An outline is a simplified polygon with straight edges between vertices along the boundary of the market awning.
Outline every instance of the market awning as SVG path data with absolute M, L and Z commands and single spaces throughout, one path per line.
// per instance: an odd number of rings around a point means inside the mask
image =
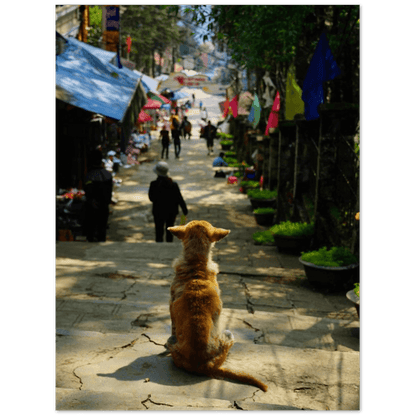
M 139 81 L 141 78 L 126 68 L 121 69 L 106 61 L 110 56 L 108 52 L 76 40 L 72 38 L 67 38 L 63 52 L 56 56 L 56 86 L 60 93 L 58 99 L 88 111 L 100 114 L 122 122 L 130 108 L 133 100 L 139 108 L 134 119 L 136 119 L 141 107 L 146 103 L 144 94 Z
M 140 112 L 137 120 L 139 123 L 143 123 L 147 121 L 151 121 L 152 119 L 153 118 L 144 111 L 142 109 L 141 112 Z
M 160 108 L 162 104 L 160 101 L 156 100 L 155 100 L 148 98 L 147 101 L 146 105 L 143 106 L 142 109 L 158 109 Z

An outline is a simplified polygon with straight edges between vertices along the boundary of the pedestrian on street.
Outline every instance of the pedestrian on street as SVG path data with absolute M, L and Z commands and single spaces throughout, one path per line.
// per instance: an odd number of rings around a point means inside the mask
M 188 136 L 189 141 L 191 138 L 192 124 L 188 121 L 188 117 L 186 115 L 180 127 L 180 130 L 182 133 L 183 138 L 186 139 L 187 134 Z
M 179 118 L 177 114 L 173 113 L 170 119 L 171 125 L 171 133 L 174 145 L 175 153 L 175 157 L 178 158 L 181 150 L 180 133 L 180 123 Z
M 207 144 L 208 154 L 209 155 L 213 152 L 213 148 L 214 138 L 216 135 L 216 128 L 212 125 L 210 120 L 209 119 L 208 124 L 208 125 L 204 127 L 203 133 L 203 137 L 207 140 Z
M 160 132 L 160 136 L 162 143 L 162 149 L 161 158 L 163 159 L 165 153 L 166 155 L 166 159 L 169 159 L 169 143 L 170 145 L 169 131 L 168 131 L 165 126 Z
M 168 175 L 169 168 L 167 163 L 162 161 L 157 163 L 157 164 L 153 170 L 158 176 L 156 180 L 151 182 L 148 195 L 150 200 L 153 204 L 152 212 L 154 217 L 156 237 L 156 242 L 163 242 L 163 238 L 166 230 L 166 242 L 173 242 L 173 235 L 166 228 L 173 226 L 179 211 L 177 206 L 180 206 L 184 215 L 188 215 L 188 210 L 185 202 L 181 194 L 178 184 L 171 179 Z
M 84 227 L 88 242 L 106 242 L 106 233 L 109 214 L 109 205 L 112 199 L 113 179 L 112 174 L 103 167 L 102 154 L 101 150 L 95 150 L 89 155 L 88 159 L 89 169 L 87 173 L 84 187 L 86 200 L 85 222 Z
M 203 104 L 201 100 L 199 104 L 200 110 L 200 112 L 202 112 L 202 108 Z
M 224 166 L 228 167 L 228 165 L 223 159 L 225 155 L 224 152 L 221 152 L 218 157 L 213 160 L 213 167 L 219 167 Z

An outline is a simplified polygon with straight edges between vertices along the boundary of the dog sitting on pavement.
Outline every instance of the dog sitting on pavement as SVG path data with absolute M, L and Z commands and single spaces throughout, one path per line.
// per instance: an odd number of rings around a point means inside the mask
M 229 330 L 222 331 L 220 327 L 220 317 L 222 309 L 219 286 L 216 277 L 219 271 L 216 263 L 212 261 L 212 248 L 216 242 L 227 236 L 231 231 L 214 227 L 206 221 L 192 221 L 185 225 L 167 228 L 171 233 L 182 241 L 183 247 L 183 252 L 173 263 L 175 276 L 171 286 L 170 309 L 172 324 L 172 334 L 165 345 L 170 351 L 175 365 L 190 372 L 204 375 L 215 378 L 228 378 L 259 387 L 262 391 L 267 391 L 267 385 L 248 374 L 227 369 L 221 367 L 227 357 L 228 352 L 234 343 L 234 336 Z

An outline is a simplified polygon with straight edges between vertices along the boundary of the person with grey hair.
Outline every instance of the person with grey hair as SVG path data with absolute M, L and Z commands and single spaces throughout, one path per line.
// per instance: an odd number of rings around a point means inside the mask
M 178 207 L 180 206 L 184 215 L 188 215 L 188 210 L 177 183 L 172 180 L 168 175 L 169 168 L 166 162 L 161 161 L 157 163 L 153 170 L 158 176 L 156 180 L 151 182 L 148 195 L 151 202 L 153 203 L 152 212 L 155 224 L 156 242 L 163 242 L 163 238 L 166 230 L 166 242 L 173 242 L 173 235 L 166 228 L 174 226 L 176 218 L 179 211 Z

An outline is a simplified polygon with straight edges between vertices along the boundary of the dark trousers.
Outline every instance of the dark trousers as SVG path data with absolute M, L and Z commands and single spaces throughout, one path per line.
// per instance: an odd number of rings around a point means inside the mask
M 214 139 L 212 138 L 207 138 L 207 148 L 209 149 L 213 148 L 214 143 Z
M 163 160 L 164 154 L 165 152 L 166 154 L 166 159 L 168 159 L 169 153 L 169 147 L 167 146 L 163 146 L 162 151 L 161 157 Z
M 175 155 L 178 159 L 181 149 L 181 145 L 180 140 L 175 140 L 174 143 Z
M 87 239 L 90 242 L 98 241 L 102 242 L 106 242 L 106 237 L 107 225 L 109 214 L 109 210 L 108 205 L 99 207 L 98 209 L 88 205 L 86 206 L 85 225 L 85 231 Z
M 163 242 L 163 238 L 166 230 L 166 242 L 173 242 L 173 234 L 169 231 L 167 229 L 168 227 L 172 227 L 175 223 L 176 215 L 160 216 L 162 215 L 154 215 L 155 228 L 156 234 L 156 242 Z

